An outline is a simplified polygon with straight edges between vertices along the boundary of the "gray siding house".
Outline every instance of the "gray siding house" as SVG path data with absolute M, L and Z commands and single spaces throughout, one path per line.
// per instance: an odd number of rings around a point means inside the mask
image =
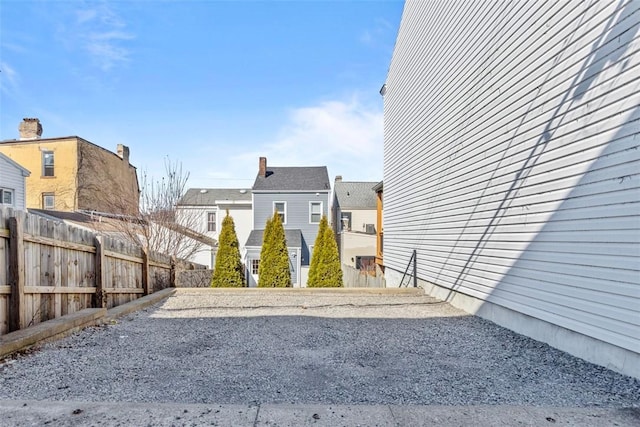
M 407 0 L 386 81 L 381 91 L 384 97 L 384 261 L 387 286 L 398 286 L 415 250 L 418 282 L 427 292 L 465 310 L 590 361 L 640 378 L 640 89 L 638 82 L 640 33 L 638 1 L 594 2 L 571 1 L 551 2 L 430 2 Z
M 330 185 L 327 167 L 267 167 L 267 159 L 261 156 L 259 164 L 259 171 L 252 189 L 253 228 L 245 245 L 246 252 L 245 261 L 249 286 L 257 286 L 260 251 L 262 243 L 262 236 L 267 220 L 275 211 L 279 212 L 283 220 L 289 253 L 293 286 L 298 287 L 305 287 L 310 260 L 321 217 L 328 214 L 329 205 Z
M 26 210 L 25 199 L 26 178 L 30 175 L 29 171 L 4 154 L 0 153 L 0 207 L 11 207 L 15 209 Z

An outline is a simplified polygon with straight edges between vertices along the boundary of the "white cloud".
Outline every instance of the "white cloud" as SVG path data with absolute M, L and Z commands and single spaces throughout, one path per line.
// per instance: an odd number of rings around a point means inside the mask
M 382 135 L 382 110 L 368 107 L 360 103 L 357 98 L 346 101 L 328 101 L 315 106 L 299 108 L 292 111 L 288 123 L 283 128 L 276 142 L 272 145 L 271 150 L 277 153 L 282 157 L 289 157 L 298 161 L 303 161 L 309 159 L 324 159 L 328 161 L 343 157 L 368 158 L 381 147 Z
M 119 42 L 131 39 L 135 37 L 127 33 L 116 31 L 110 31 L 101 33 L 88 33 L 85 45 L 86 49 L 92 56 L 95 62 L 105 71 L 111 69 L 114 65 L 128 61 L 130 53 L 128 49 L 120 45 Z
M 77 21 L 79 24 L 94 20 L 97 16 L 99 12 L 95 9 L 83 9 L 85 10 L 80 10 L 76 11 L 76 15 Z
M 393 30 L 393 26 L 386 20 L 381 18 L 377 18 L 371 27 L 362 31 L 359 37 L 360 42 L 365 45 L 374 47 L 380 44 L 382 40 L 386 40 L 388 32 Z
M 93 63 L 104 71 L 108 71 L 118 65 L 128 62 L 130 55 L 130 51 L 125 42 L 134 39 L 135 35 L 126 30 L 126 24 L 108 2 L 91 3 L 92 8 L 84 8 L 75 11 L 75 26 L 74 30 L 75 35 L 69 34 L 69 36 L 78 37 L 81 48 L 89 54 Z
M 2 92 L 7 92 L 15 90 L 18 87 L 19 77 L 18 73 L 6 62 L 0 62 L 0 87 L 2 90 Z
M 382 107 L 361 102 L 356 96 L 346 100 L 333 100 L 291 110 L 276 135 L 235 155 L 221 156 L 207 166 L 209 171 L 202 175 L 194 176 L 189 185 L 195 187 L 244 187 L 251 186 L 258 170 L 258 159 L 262 156 L 267 157 L 269 166 L 328 166 L 330 179 L 335 175 L 342 175 L 345 180 L 377 181 L 382 179 L 383 121 Z M 221 149 L 220 152 L 240 151 L 241 147 Z

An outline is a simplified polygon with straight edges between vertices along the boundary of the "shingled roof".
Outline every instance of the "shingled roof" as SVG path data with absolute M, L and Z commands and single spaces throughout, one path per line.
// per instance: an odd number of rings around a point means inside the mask
M 326 192 L 330 191 L 330 183 L 327 169 L 324 165 L 319 167 L 269 167 L 265 177 L 258 174 L 253 186 L 253 191 L 321 191 Z
M 373 188 L 378 182 L 359 182 L 337 181 L 334 184 L 335 196 L 338 204 L 341 209 L 377 209 L 377 197 Z
M 179 206 L 213 206 L 217 204 L 216 201 L 226 201 L 230 202 L 239 201 L 251 201 L 252 198 L 250 189 L 232 189 L 210 188 L 190 188 L 185 194 L 178 203 Z
M 288 247 L 293 248 L 302 248 L 302 234 L 301 230 L 297 229 L 285 229 L 285 237 Z M 262 246 L 264 230 L 252 230 L 248 238 L 245 246 L 250 247 L 258 247 Z

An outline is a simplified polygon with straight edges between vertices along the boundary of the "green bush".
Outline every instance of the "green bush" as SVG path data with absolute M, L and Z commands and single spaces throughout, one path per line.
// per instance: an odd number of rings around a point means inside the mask
M 328 222 L 326 216 L 323 215 L 320 222 L 316 239 L 314 245 L 307 282 L 307 287 L 320 287 L 319 270 L 319 263 L 321 259 L 321 253 L 324 247 L 324 230 L 328 228 Z
M 333 231 L 328 225 L 327 219 L 324 215 L 320 223 L 319 228 L 314 247 L 307 283 L 307 287 L 343 287 L 343 278 L 336 239 Z
M 214 271 L 211 287 L 245 287 L 244 273 L 239 248 L 238 240 L 233 219 L 228 211 L 222 223 L 222 227 L 220 233 Z
M 259 269 L 258 287 L 292 287 L 289 259 L 285 233 L 280 217 L 276 211 L 272 218 L 267 221 L 263 235 L 263 241 L 261 251 Z

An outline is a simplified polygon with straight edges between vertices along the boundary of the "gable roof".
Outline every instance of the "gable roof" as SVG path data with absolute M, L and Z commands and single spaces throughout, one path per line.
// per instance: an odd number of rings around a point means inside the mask
M 187 191 L 177 204 L 183 206 L 212 206 L 217 205 L 219 201 L 225 201 L 230 203 L 237 202 L 251 202 L 252 198 L 250 189 L 234 189 L 212 188 L 192 188 L 187 190 Z
M 266 177 L 263 177 L 258 174 L 253 186 L 253 191 L 309 191 L 328 192 L 330 189 L 330 183 L 328 173 L 326 166 L 318 167 L 268 167 Z
M 12 159 L 6 155 L 2 153 L 0 153 L 0 158 L 4 160 L 11 165 L 15 167 L 21 171 L 23 177 L 27 177 L 30 176 L 30 171 L 25 168 Z
M 373 188 L 378 182 L 359 182 L 337 181 L 334 184 L 335 197 L 337 201 L 337 205 L 342 209 L 377 209 L 377 196 Z
M 285 238 L 287 243 L 287 247 L 294 248 L 302 248 L 302 233 L 300 229 L 285 229 Z M 264 230 L 252 230 L 246 242 L 245 246 L 250 247 L 260 247 L 262 246 Z

